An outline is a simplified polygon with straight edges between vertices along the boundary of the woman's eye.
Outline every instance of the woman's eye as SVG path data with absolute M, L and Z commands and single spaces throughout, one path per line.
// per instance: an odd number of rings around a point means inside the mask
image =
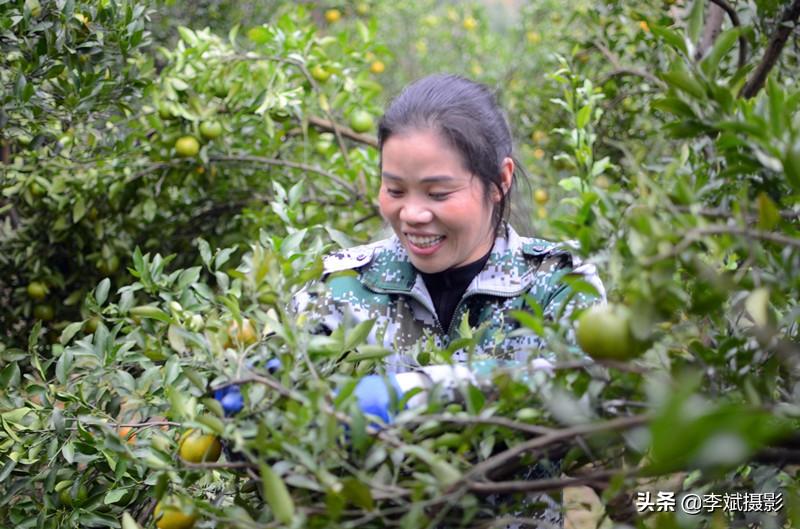
M 430 198 L 434 200 L 442 200 L 446 199 L 449 194 L 450 193 L 429 193 Z
M 396 198 L 402 195 L 402 191 L 395 189 L 391 189 L 387 188 L 386 191 L 389 196 Z

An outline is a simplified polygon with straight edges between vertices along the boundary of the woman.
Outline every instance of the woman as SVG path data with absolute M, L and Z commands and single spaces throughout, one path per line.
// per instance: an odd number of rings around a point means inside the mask
M 296 297 L 297 309 L 311 311 L 326 331 L 372 319 L 376 322 L 367 340 L 396 352 L 387 362 L 388 372 L 401 372 L 416 368 L 415 356 L 427 347 L 445 348 L 458 337 L 462 319 L 481 330 L 476 353 L 498 359 L 528 360 L 531 353 L 553 359 L 551 354 L 540 351 L 542 340 L 531 333 L 515 332 L 519 327 L 510 312 L 525 308 L 525 295 L 531 295 L 549 317 L 568 317 L 574 308 L 605 299 L 604 289 L 592 265 L 581 265 L 565 246 L 539 239 L 520 237 L 504 219 L 519 166 L 514 159 L 511 131 L 492 93 L 485 86 L 455 75 L 433 75 L 410 84 L 390 105 L 379 124 L 378 139 L 381 166 L 380 211 L 395 233 L 393 237 L 331 254 L 325 258 L 322 288 L 304 290 Z M 580 274 L 598 290 L 598 297 L 574 293 L 563 280 L 566 274 Z M 466 351 L 456 351 L 454 361 L 466 361 Z
M 506 120 L 489 88 L 458 76 L 434 75 L 412 83 L 391 103 L 378 126 L 381 179 L 379 210 L 394 232 L 394 237 L 334 253 L 324 258 L 323 281 L 298 293 L 295 309 L 310 312 L 325 332 L 375 319 L 367 342 L 382 345 L 395 352 L 387 359 L 386 372 L 404 375 L 389 377 L 396 390 L 407 391 L 401 381 L 428 379 L 423 385 L 445 382 L 452 389 L 454 377 L 474 380 L 471 373 L 439 366 L 420 368 L 416 355 L 430 348 L 446 348 L 459 337 L 463 319 L 478 332 L 477 356 L 532 363 L 556 360 L 553 354 L 541 350 L 544 344 L 535 334 L 520 329 L 511 312 L 526 308 L 525 297 L 530 295 L 550 318 L 567 318 L 576 307 L 604 301 L 606 295 L 593 265 L 581 265 L 566 246 L 539 239 L 520 237 L 505 219 L 516 175 L 520 170 L 513 154 L 513 140 Z M 361 380 L 355 393 L 362 410 L 391 421 L 389 393 L 383 378 L 372 376 Z M 528 497 L 530 514 L 554 527 L 563 523 L 559 506 L 545 495 Z M 597 289 L 597 297 L 573 292 L 563 280 L 567 274 L 580 275 Z M 528 478 L 558 471 L 538 464 L 521 477 Z M 467 351 L 459 350 L 452 356 L 455 362 L 467 361 Z M 493 498 L 492 504 L 504 503 L 508 498 Z M 478 362 L 472 364 L 473 373 L 479 374 Z

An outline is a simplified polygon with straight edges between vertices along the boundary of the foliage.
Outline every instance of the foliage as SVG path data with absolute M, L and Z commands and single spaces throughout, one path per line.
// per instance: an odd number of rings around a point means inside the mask
M 599 491 L 609 517 L 639 527 L 798 527 L 798 296 L 800 156 L 796 49 L 782 48 L 762 88 L 749 98 L 741 91 L 752 82 L 793 2 L 734 3 L 735 16 L 714 14 L 716 2 L 524 4 L 513 21 L 488 7 L 457 2 L 272 3 L 206 2 L 193 12 L 171 3 L 16 1 L 0 2 L 0 139 L 3 149 L 0 245 L 0 527 L 152 526 L 156 501 L 177 501 L 205 527 L 488 526 L 503 515 L 519 514 L 517 490 L 556 492 L 586 482 Z M 634 337 L 647 348 L 638 361 L 588 364 L 568 346 L 574 330 L 543 319 L 535 306 L 519 320 L 563 359 L 553 376 L 524 381 L 505 371 L 494 374 L 495 393 L 468 392 L 464 402 L 404 411 L 391 426 L 376 431 L 352 401 L 355 378 L 377 370 L 386 351 L 363 343 L 369 328 L 341 329 L 329 337 L 316 336 L 287 310 L 292 293 L 321 274 L 320 256 L 331 248 L 373 239 L 380 228 L 374 201 L 378 180 L 374 138 L 345 126 L 359 110 L 377 117 L 384 102 L 410 79 L 445 68 L 495 85 L 519 139 L 518 156 L 531 173 L 532 186 L 550 191 L 533 205 L 522 186 L 517 209 L 542 237 L 577 240 L 583 255 L 601 270 L 611 300 L 629 309 Z M 646 489 L 685 493 L 784 492 L 781 513 L 635 513 L 635 492 Z M 187 429 L 198 429 L 222 438 L 226 456 L 218 462 L 188 463 L 177 457 L 179 438 Z M 235 382 L 242 387 L 245 410 L 227 418 L 211 391 Z M 543 460 L 561 461 L 564 478 L 515 480 L 521 470 Z M 189 135 L 198 141 L 198 154 L 178 155 L 176 141 Z M 236 337 L 247 317 L 260 335 L 256 344 Z M 422 363 L 441 361 L 449 351 L 422 351 Z M 511 497 L 499 507 L 486 498 L 497 492 Z M 264 365 L 277 357 L 283 368 L 270 375 Z M 469 347 L 474 331 L 464 327 L 460 346 Z M 222 134 L 208 134 L 210 121 L 222 125 Z

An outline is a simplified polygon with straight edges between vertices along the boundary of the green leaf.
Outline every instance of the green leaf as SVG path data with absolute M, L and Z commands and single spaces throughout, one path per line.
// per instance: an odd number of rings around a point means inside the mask
M 254 27 L 248 30 L 246 35 L 249 40 L 256 44 L 264 44 L 270 41 L 271 35 L 269 31 L 265 28 L 261 26 L 257 26 L 259 27 Z
M 704 87 L 697 79 L 685 70 L 680 69 L 667 72 L 661 72 L 660 77 L 670 85 L 692 96 L 697 99 L 704 100 L 706 96 Z
M 719 64 L 722 59 L 732 49 L 741 33 L 740 27 L 733 27 L 721 33 L 717 38 L 712 48 L 705 58 L 700 63 L 701 68 L 706 75 L 713 79 Z
M 690 11 L 687 23 L 687 38 L 692 44 L 696 46 L 699 40 L 701 32 L 703 28 L 704 15 L 706 0 L 695 0 Z
M 780 212 L 777 206 L 767 194 L 762 191 L 758 196 L 757 201 L 757 205 L 759 216 L 758 227 L 763 230 L 772 230 L 781 221 Z
M 179 34 L 182 40 L 191 47 L 196 47 L 198 43 L 198 39 L 196 35 L 192 30 L 188 28 L 183 26 L 179 26 L 178 29 Z
M 95 299 L 98 305 L 101 306 L 104 304 L 107 299 L 110 288 L 110 279 L 105 277 L 98 285 L 95 292 Z
M 653 34 L 659 37 L 676 50 L 681 52 L 685 55 L 688 51 L 684 40 L 679 33 L 666 27 L 651 23 L 650 28 Z
M 59 340 L 62 345 L 66 345 L 74 336 L 77 332 L 81 330 L 85 322 L 74 322 L 65 327 L 60 336 Z
M 75 454 L 74 447 L 72 442 L 68 442 L 62 446 L 61 452 L 66 462 L 72 464 L 74 461 Z
M 514 310 L 509 314 L 514 318 L 523 326 L 533 330 L 537 335 L 542 336 L 545 334 L 543 323 L 541 318 L 522 310 Z
M 347 477 L 342 480 L 342 493 L 349 502 L 356 506 L 370 511 L 374 509 L 374 501 L 370 491 L 369 487 L 354 477 Z
M 800 191 L 800 149 L 790 147 L 787 151 L 783 160 L 783 167 L 785 175 L 790 185 L 796 190 Z
M 276 520 L 284 524 L 290 524 L 294 516 L 295 507 L 294 502 L 284 482 L 271 466 L 265 463 L 260 463 L 260 472 L 262 480 L 262 494 L 270 508 Z
M 579 129 L 584 129 L 587 125 L 591 116 L 592 106 L 590 105 L 584 105 L 578 112 L 576 118 L 576 127 Z
M 769 106 L 769 114 L 772 133 L 776 138 L 782 137 L 788 125 L 788 117 L 793 114 L 787 107 L 785 96 L 786 95 L 774 77 L 770 77 L 767 82 L 767 90 L 766 90 Z
M 392 351 L 380 345 L 366 344 L 358 346 L 356 352 L 349 354 L 344 360 L 347 362 L 356 362 L 364 360 L 377 360 L 393 354 Z
M 73 223 L 78 223 L 84 216 L 86 212 L 86 205 L 82 197 L 79 196 L 76 200 L 73 206 L 72 215 L 73 219 Z
M 120 488 L 109 490 L 105 495 L 103 501 L 104 504 L 107 505 L 113 504 L 125 497 L 128 492 L 129 491 L 125 489 Z M 124 522 L 123 525 L 124 528 Z
M 347 333 L 344 344 L 344 349 L 345 351 L 353 349 L 356 346 L 364 342 L 375 323 L 375 319 L 371 319 L 358 323 L 353 329 Z
M 480 389 L 471 384 L 467 385 L 466 400 L 468 411 L 473 415 L 477 415 L 482 411 L 486 401 L 486 397 Z
M 10 363 L 0 371 L 0 387 L 6 388 L 18 386 L 21 378 L 21 374 L 19 364 L 15 363 Z

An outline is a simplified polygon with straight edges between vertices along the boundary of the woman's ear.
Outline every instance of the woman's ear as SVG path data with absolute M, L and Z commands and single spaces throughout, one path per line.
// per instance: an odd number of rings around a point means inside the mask
M 514 159 L 506 157 L 501 164 L 500 171 L 500 187 L 502 190 L 502 196 L 495 185 L 492 186 L 491 195 L 492 202 L 499 203 L 503 197 L 507 195 L 511 187 L 513 180 L 513 176 L 515 165 Z
M 513 176 L 515 165 L 514 159 L 506 157 L 501 164 L 500 171 L 500 184 L 503 191 L 503 195 L 507 195 L 511 187 L 513 180 Z M 495 196 L 496 201 L 500 200 L 500 196 Z

